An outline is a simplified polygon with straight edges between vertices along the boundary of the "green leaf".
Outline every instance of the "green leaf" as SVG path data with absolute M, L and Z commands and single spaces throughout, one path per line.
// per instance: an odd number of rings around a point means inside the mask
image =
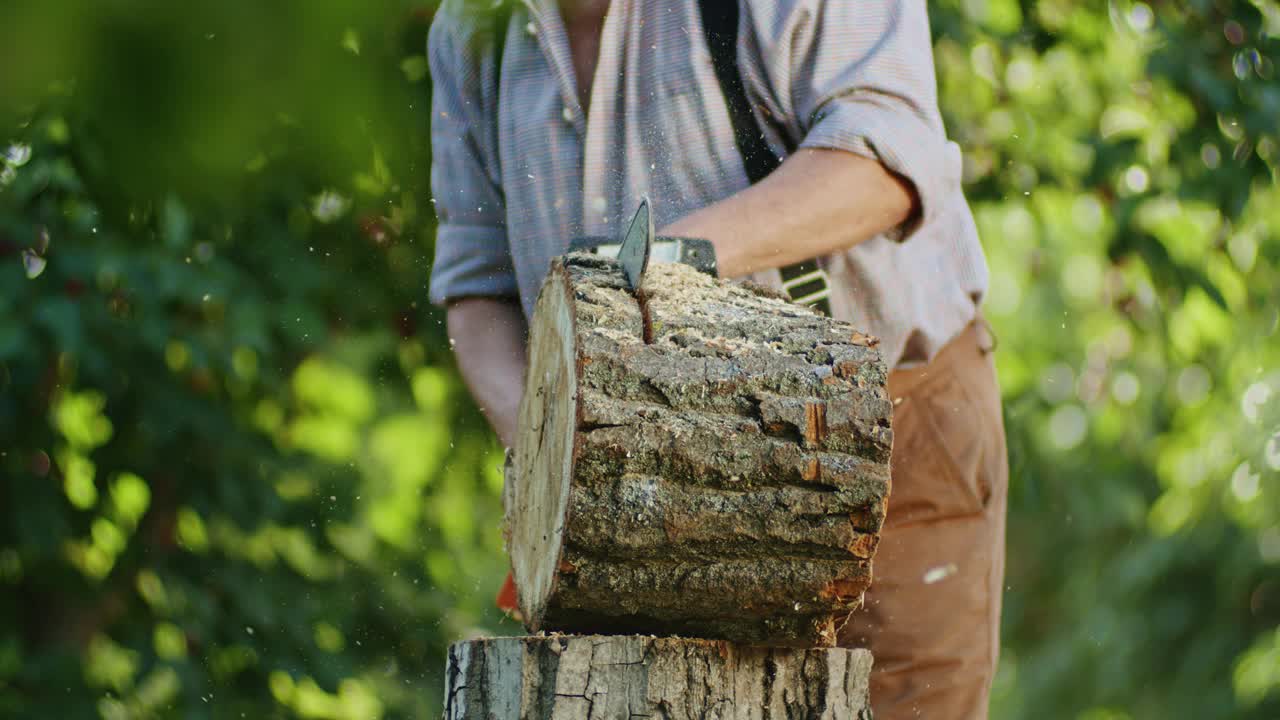
M 412 83 L 416 83 L 420 82 L 426 78 L 429 70 L 427 60 L 424 55 L 413 55 L 404 58 L 400 64 L 400 68 L 408 82 Z

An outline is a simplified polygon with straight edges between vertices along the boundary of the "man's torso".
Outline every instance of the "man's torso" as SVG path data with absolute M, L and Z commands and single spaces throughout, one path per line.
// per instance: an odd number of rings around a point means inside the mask
M 748 184 L 727 111 L 702 33 L 697 3 L 672 3 L 661 0 L 613 0 L 603 18 L 578 16 L 567 24 L 554 0 L 533 0 L 517 6 L 506 31 L 497 99 L 496 166 L 506 205 L 506 231 L 522 303 L 529 313 L 551 258 L 563 253 L 572 238 L 583 235 L 615 235 L 625 214 L 644 193 L 653 198 L 655 221 L 660 226 L 739 191 Z M 902 244 L 881 236 L 821 260 L 833 279 L 832 313 L 882 337 L 887 362 L 911 365 L 925 360 L 973 318 L 987 283 L 986 268 L 969 208 L 958 188 L 945 212 Z M 770 144 L 779 150 L 796 143 L 797 118 L 780 118 L 777 124 L 761 123 Z M 750 62 L 741 62 L 748 92 L 767 109 L 770 90 Z M 773 3 L 744 3 L 742 34 L 755 32 Z M 778 286 L 777 272 L 760 273 L 752 279 Z M 748 61 L 753 43 L 740 43 L 739 59 Z M 579 81 L 583 70 L 595 67 L 590 83 Z M 598 27 L 598 53 L 590 35 Z M 856 192 L 857 188 L 833 188 L 831 192 Z

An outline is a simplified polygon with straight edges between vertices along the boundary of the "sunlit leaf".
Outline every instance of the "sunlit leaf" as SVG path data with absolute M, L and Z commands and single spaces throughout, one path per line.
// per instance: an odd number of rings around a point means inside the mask
M 122 647 L 106 635 L 98 634 L 91 639 L 85 652 L 85 671 L 86 679 L 92 686 L 110 688 L 118 692 L 124 691 L 132 687 L 139 665 L 138 653 Z
M 94 391 L 85 391 L 79 393 L 69 392 L 61 393 L 53 409 L 54 424 L 71 445 L 76 448 L 87 451 L 98 447 L 110 440 L 113 433 L 112 423 L 103 413 L 106 403 L 106 397 L 103 393 Z
M 185 635 L 180 628 L 171 623 L 161 622 L 156 625 L 153 634 L 153 644 L 157 656 L 167 660 L 177 660 L 187 656 L 187 645 Z
M 400 68 L 408 82 L 413 83 L 419 82 L 426 78 L 428 73 L 428 66 L 426 57 L 422 55 L 413 55 L 405 58 L 401 61 Z
M 208 545 L 208 537 L 203 520 L 200 515 L 190 508 L 180 508 L 177 515 L 177 539 L 184 547 L 198 553 L 206 551 Z
M 366 379 L 355 373 L 334 363 L 318 358 L 310 358 L 295 370 L 292 384 L 294 391 L 302 402 L 318 410 L 334 413 L 342 418 L 361 423 L 371 417 L 374 409 L 373 396 Z
M 1255 705 L 1272 692 L 1280 691 L 1280 627 L 1269 635 L 1263 635 L 1255 645 L 1239 659 L 1234 668 L 1233 679 L 1237 696 L 1248 706 Z

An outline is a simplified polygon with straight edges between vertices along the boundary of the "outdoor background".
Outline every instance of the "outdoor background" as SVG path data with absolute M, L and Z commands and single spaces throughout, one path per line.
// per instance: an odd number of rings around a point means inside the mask
M 446 644 L 476 632 L 516 633 L 491 606 L 506 567 L 499 532 L 500 450 L 457 379 L 439 311 L 426 304 L 434 221 L 428 177 L 429 84 L 423 46 L 433 10 L 425 0 L 227 0 L 223 2 L 7 0 L 0 13 L 0 718 L 438 718 Z M 993 700 L 996 718 L 1275 718 L 1280 715 L 1280 93 L 1280 4 L 1276 0 L 1135 2 L 935 0 L 931 5 L 942 112 L 966 155 L 965 180 L 993 271 L 986 311 L 996 329 L 1012 469 L 1004 648 Z

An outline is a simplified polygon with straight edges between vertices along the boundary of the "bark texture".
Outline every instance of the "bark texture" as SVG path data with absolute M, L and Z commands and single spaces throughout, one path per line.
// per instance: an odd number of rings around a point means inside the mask
M 506 489 L 508 539 L 522 612 L 531 630 L 675 634 L 768 645 L 832 646 L 837 623 L 859 605 L 867 585 L 889 493 L 890 404 L 885 387 L 886 371 L 874 341 L 851 327 L 757 289 L 715 280 L 682 265 L 652 265 L 639 298 L 628 291 L 616 263 L 589 255 L 571 255 L 553 264 L 532 319 L 529 374 Z
M 633 636 L 539 636 L 484 639 L 457 643 L 450 647 L 446 680 L 445 720 L 782 720 L 869 720 L 868 681 L 872 663 L 869 651 L 848 649 L 773 649 L 740 647 L 721 641 Z

